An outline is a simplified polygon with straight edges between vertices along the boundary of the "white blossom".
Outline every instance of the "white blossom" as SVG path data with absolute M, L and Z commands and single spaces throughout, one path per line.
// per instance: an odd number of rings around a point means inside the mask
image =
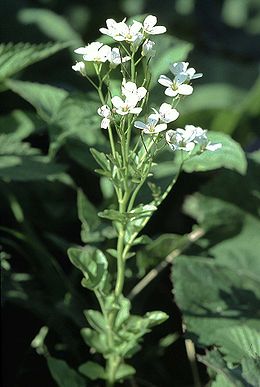
M 137 97 L 139 101 L 144 98 L 147 92 L 146 88 L 144 87 L 137 87 L 137 86 L 134 82 L 128 81 L 127 83 L 125 79 L 123 79 L 122 86 L 122 93 L 126 98 Z
M 148 39 L 146 39 L 142 46 L 142 51 L 141 53 L 142 55 L 147 57 L 148 58 L 154 57 L 156 52 L 153 48 L 155 44 L 156 43 Z
M 201 73 L 196 73 L 196 70 L 193 68 L 188 68 L 189 64 L 189 62 L 175 62 L 177 63 L 173 63 L 170 67 L 170 71 L 176 76 L 180 74 L 184 74 L 187 76 L 187 80 L 190 81 L 190 80 L 199 78 L 203 76 L 203 74 Z
M 178 94 L 183 95 L 188 95 L 192 94 L 193 90 L 192 86 L 185 83 L 187 79 L 187 75 L 183 73 L 178 73 L 173 80 L 164 75 L 160 75 L 158 82 L 162 85 L 166 87 L 165 94 L 168 96 L 174 97 L 178 95 Z
M 150 15 L 146 17 L 143 23 L 143 31 L 147 34 L 155 35 L 165 33 L 166 31 L 166 27 L 162 26 L 156 26 L 157 22 L 157 18 L 155 16 L 151 15 Z
M 110 51 L 110 54 L 108 56 L 108 60 L 110 63 L 112 67 L 116 67 L 118 65 L 127 61 L 131 59 L 131 57 L 129 56 L 122 57 L 121 53 L 120 52 L 119 48 L 115 47 Z
M 111 99 L 112 103 L 117 111 L 115 112 L 121 115 L 126 115 L 130 113 L 133 114 L 139 114 L 142 110 L 142 108 L 140 107 L 136 107 L 136 106 L 138 102 L 139 101 L 137 96 L 135 95 L 128 95 L 124 101 L 121 97 L 115 96 Z
M 88 45 L 84 47 L 81 47 L 73 51 L 78 54 L 82 54 L 85 61 L 102 62 L 106 62 L 111 54 L 111 49 L 112 48 L 107 45 L 103 45 L 103 43 L 99 42 L 93 42 Z
M 172 150 L 183 150 L 189 152 L 193 150 L 198 144 L 201 152 L 206 151 L 204 150 L 214 151 L 222 147 L 222 144 L 218 143 L 219 144 L 213 144 L 208 140 L 207 135 L 207 130 L 202 129 L 202 128 L 191 125 L 186 125 L 184 129 L 178 128 L 175 130 L 170 130 L 166 132 L 166 140 Z
M 106 129 L 107 129 L 110 123 L 111 111 L 108 105 L 102 105 L 97 111 L 100 116 L 104 118 L 102 119 L 101 124 L 101 128 Z
M 154 111 L 156 116 L 163 122 L 165 123 L 169 123 L 175 121 L 179 116 L 179 112 L 169 104 L 167 103 L 163 103 L 160 107 L 158 112 L 157 110 L 153 108 Z
M 72 66 L 72 69 L 75 71 L 79 72 L 83 75 L 85 75 L 85 63 L 81 61 L 80 62 L 76 62 L 76 64 Z
M 146 123 L 145 123 L 141 121 L 135 121 L 134 124 L 135 127 L 142 130 L 144 134 L 157 134 L 167 129 L 167 125 L 166 123 L 162 124 L 158 124 L 159 120 L 159 116 L 158 118 L 155 114 L 153 114 L 149 116 Z
M 100 28 L 100 32 L 106 35 L 110 36 L 117 41 L 125 41 L 131 43 L 135 43 L 136 39 L 140 41 L 141 35 L 140 31 L 142 28 L 142 23 L 141 23 L 137 21 L 133 21 L 132 25 L 128 26 L 125 22 L 125 18 L 122 22 L 116 22 L 115 20 L 111 19 L 107 19 L 106 24 L 107 24 L 107 28 Z

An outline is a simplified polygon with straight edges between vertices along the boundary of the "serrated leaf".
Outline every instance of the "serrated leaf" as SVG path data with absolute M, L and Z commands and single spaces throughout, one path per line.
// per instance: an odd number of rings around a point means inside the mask
M 19 95 L 27 101 L 32 104 L 41 118 L 47 122 L 50 123 L 53 117 L 60 107 L 62 102 L 69 93 L 63 89 L 44 84 L 14 80 L 8 80 L 6 83 L 11 90 Z
M 220 351 L 225 355 L 225 359 L 230 362 L 237 363 L 241 362 L 243 358 L 248 357 L 260 357 L 260 334 L 257 330 L 250 328 L 247 326 L 235 326 L 230 328 L 222 330 L 222 329 L 215 331 L 214 337 L 216 344 L 220 346 Z
M 44 59 L 69 46 L 69 43 L 50 43 L 37 45 L 28 43 L 18 43 L 16 44 L 10 43 L 6 44 L 0 44 L 0 82 L 8 78 L 23 69 L 34 63 Z
M 213 143 L 221 143 L 222 147 L 214 152 L 206 151 L 199 155 L 194 156 L 185 162 L 183 167 L 184 171 L 189 173 L 194 172 L 200 172 L 212 170 L 220 168 L 224 168 L 234 170 L 244 175 L 246 172 L 247 164 L 245 155 L 241 147 L 237 142 L 232 139 L 227 135 L 223 133 L 215 132 L 212 131 L 208 133 L 209 140 Z
M 105 370 L 102 366 L 97 363 L 91 362 L 93 361 L 89 361 L 85 363 L 81 365 L 80 365 L 78 369 L 80 373 L 92 380 L 103 379 L 105 380 L 106 378 L 106 374 Z
M 86 383 L 84 379 L 74 370 L 68 366 L 66 362 L 62 360 L 53 358 L 54 357 L 48 357 L 47 359 L 47 363 L 50 371 L 53 378 L 56 382 L 59 387 L 86 387 Z

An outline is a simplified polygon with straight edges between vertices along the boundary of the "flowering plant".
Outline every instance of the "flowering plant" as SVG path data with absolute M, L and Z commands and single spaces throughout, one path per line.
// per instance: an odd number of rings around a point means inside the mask
M 221 144 L 212 144 L 207 137 L 207 130 L 187 124 L 184 128 L 175 128 L 179 113 L 176 107 L 183 97 L 193 93 L 192 81 L 203 76 L 190 66 L 188 62 L 169 63 L 169 70 L 173 75 L 173 79 L 161 74 L 157 82 L 166 88 L 164 98 L 162 89 L 162 102 L 159 108 L 149 108 L 149 89 L 151 77 L 151 63 L 156 53 L 155 43 L 150 39 L 151 35 L 163 34 L 167 29 L 163 26 L 157 26 L 157 18 L 149 14 L 141 24 L 138 20 L 128 24 L 125 19 L 121 23 L 109 18 L 106 22 L 107 28 L 100 28 L 101 33 L 109 36 L 116 45 L 115 48 L 97 41 L 76 49 L 75 53 L 81 55 L 81 60 L 71 67 L 88 79 L 98 93 L 101 105 L 96 112 L 101 118 L 100 126 L 108 133 L 110 148 L 105 154 L 95 149 L 90 150 L 100 168 L 96 172 L 107 178 L 112 184 L 116 197 L 116 203 L 99 213 L 100 217 L 111 221 L 115 231 L 117 240 L 116 246 L 102 251 L 95 246 L 75 247 L 69 249 L 70 260 L 83 274 L 82 285 L 94 292 L 101 310 L 86 310 L 85 315 L 91 328 L 83 328 L 82 334 L 86 343 L 97 352 L 102 354 L 106 362 L 105 369 L 98 363 L 88 362 L 79 367 L 81 372 L 91 378 L 104 378 L 107 382 L 107 386 L 113 386 L 115 382 L 131 376 L 135 371 L 133 367 L 127 364 L 126 360 L 139 350 L 142 336 L 154 326 L 161 323 L 167 319 L 167 315 L 161 311 L 152 311 L 143 316 L 131 315 L 131 302 L 124 294 L 124 286 L 127 261 L 135 256 L 135 249 L 138 244 L 145 243 L 145 239 L 139 235 L 149 219 L 175 183 L 186 161 L 193 157 L 209 151 L 213 152 L 221 148 Z M 167 146 L 170 152 L 180 153 L 181 159 L 171 183 L 164 192 L 152 182 L 153 173 L 159 151 Z M 113 70 L 120 68 L 121 82 L 120 93 L 114 91 L 111 81 Z M 140 193 L 146 182 L 151 189 L 152 199 L 149 203 L 140 203 Z M 95 70 L 96 81 L 89 77 L 86 62 L 92 62 Z M 114 268 L 114 258 L 116 262 L 116 274 Z

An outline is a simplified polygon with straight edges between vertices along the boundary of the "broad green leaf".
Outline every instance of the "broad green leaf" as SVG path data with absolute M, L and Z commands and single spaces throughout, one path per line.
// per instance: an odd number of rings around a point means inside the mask
M 85 278 L 83 280 L 82 285 L 90 289 L 94 289 L 99 288 L 103 286 L 106 279 L 107 274 L 107 270 L 108 264 L 106 258 L 102 252 L 102 251 L 90 246 L 83 248 L 71 248 L 68 250 L 68 254 L 71 261 L 75 266 L 83 272 Z
M 0 135 L 0 178 L 9 181 L 23 181 L 40 180 L 50 178 L 56 178 L 65 171 L 65 166 L 63 165 L 56 164 L 50 161 L 48 157 L 39 155 L 39 149 L 30 147 L 28 143 L 19 141 L 15 134 L 8 135 L 4 134 Z
M 198 356 L 198 360 L 207 366 L 211 370 L 216 374 L 216 380 L 212 384 L 212 386 L 217 387 L 243 387 L 245 384 L 240 372 L 234 368 L 230 370 L 227 365 L 223 359 L 220 353 L 216 350 L 207 351 L 206 356 Z
M 83 42 L 81 38 L 77 33 L 71 26 L 64 17 L 55 13 L 52 11 L 47 9 L 33 8 L 24 8 L 18 12 L 18 19 L 22 24 L 28 25 L 35 24 L 45 35 L 54 40 L 67 42 L 70 41 L 75 41 L 75 45 L 83 45 Z
M 205 238 L 194 247 L 195 253 L 179 257 L 175 260 L 173 268 L 173 278 L 175 297 L 177 303 L 182 311 L 189 334 L 195 334 L 201 344 L 208 345 L 217 344 L 217 329 L 227 330 L 239 324 L 244 329 L 259 329 L 259 310 L 258 306 L 260 301 L 260 266 L 258 252 L 260 248 L 259 241 L 259 232 L 260 226 L 259 217 L 260 205 L 258 193 L 259 187 L 259 155 L 256 153 L 250 156 L 247 175 L 243 176 L 230 171 L 224 171 L 202 188 L 202 193 L 194 195 L 186 202 L 185 209 L 186 213 L 195 217 L 200 225 L 206 231 Z
M 241 362 L 243 358 L 248 357 L 254 358 L 255 357 L 260 357 L 260 334 L 257 330 L 250 328 L 246 326 L 234 326 L 234 327 L 222 330 L 223 329 L 218 330 L 214 335 L 215 343 L 220 346 L 220 351 L 225 355 L 225 359 L 230 362 L 237 363 Z M 259 325 L 260 328 L 260 322 Z
M 59 387 L 86 387 L 86 383 L 85 381 L 76 371 L 69 367 L 65 361 L 51 357 L 47 357 L 47 363 L 50 371 L 53 378 L 56 382 Z
M 255 386 L 259 383 L 260 377 L 260 360 L 259 356 L 255 356 L 253 357 L 247 357 L 243 358 L 241 362 L 242 366 L 242 375 L 244 378 L 250 385 Z
M 126 298 L 122 296 L 121 296 L 119 300 L 118 301 L 118 311 L 115 320 L 115 325 L 116 329 L 120 330 L 121 325 L 125 323 L 128 319 L 130 315 L 130 311 L 131 305 L 130 301 Z
M 93 361 L 89 361 L 85 363 L 81 365 L 80 365 L 78 369 L 80 373 L 92 380 L 102 379 L 106 379 L 106 375 L 105 370 L 102 366 L 97 363 L 91 362 Z
M 50 43 L 37 45 L 28 43 L 18 43 L 16 44 L 10 43 L 6 44 L 0 44 L 0 82 L 8 78 L 23 69 L 34 63 L 44 59 L 69 46 L 69 43 Z
M 19 95 L 27 101 L 32 104 L 41 118 L 46 121 L 50 123 L 51 120 L 60 107 L 62 102 L 68 94 L 68 92 L 60 88 L 58 88 L 48 85 L 36 83 L 14 80 L 10 80 L 5 83 L 11 90 Z
M 206 151 L 199 155 L 194 156 L 185 162 L 183 167 L 184 171 L 189 173 L 194 172 L 199 172 L 212 170 L 224 167 L 224 168 L 234 170 L 242 174 L 246 173 L 247 164 L 245 155 L 240 145 L 232 139 L 227 135 L 223 133 L 215 132 L 209 132 L 208 135 L 209 140 L 213 143 L 221 143 L 223 147 L 213 152 Z

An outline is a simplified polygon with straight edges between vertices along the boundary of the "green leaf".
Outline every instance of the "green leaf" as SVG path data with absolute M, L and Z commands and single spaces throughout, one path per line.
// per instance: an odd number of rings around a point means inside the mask
M 71 248 L 68 250 L 68 254 L 71 261 L 75 266 L 83 272 L 85 278 L 83 280 L 82 285 L 90 289 L 102 288 L 105 282 L 107 274 L 107 270 L 108 264 L 106 258 L 102 252 L 102 251 L 90 246 L 83 248 Z
M 0 44 L 0 82 L 6 79 L 25 68 L 34 63 L 44 59 L 69 46 L 69 43 L 50 43 L 37 45 L 28 43 L 19 43 L 17 44 L 10 43 L 6 44 Z
M 111 350 L 108 345 L 107 340 L 107 335 L 102 333 L 97 332 L 89 328 L 85 328 L 81 329 L 81 334 L 85 342 L 90 348 L 94 348 L 98 353 L 103 353 L 101 354 L 106 355 L 111 352 Z
M 84 311 L 84 314 L 87 320 L 91 326 L 93 328 L 97 331 L 102 333 L 103 332 L 107 330 L 107 323 L 101 313 L 95 310 L 94 310 L 89 309 Z
M 241 362 L 242 366 L 242 375 L 244 378 L 250 385 L 255 386 L 259 383 L 260 377 L 260 360 L 259 356 L 254 356 L 253 358 L 251 357 L 247 357 L 243 358 Z
M 218 374 L 217 375 L 216 379 L 212 385 L 215 387 L 241 387 L 245 386 L 243 379 L 240 373 L 235 369 L 229 369 L 227 365 L 220 354 L 217 350 L 207 351 L 206 356 L 198 356 L 199 361 L 204 364 Z
M 258 193 L 259 189 L 259 152 L 249 157 L 247 176 L 242 176 L 231 171 L 223 171 L 202 188 L 202 193 L 193 195 L 186 203 L 185 211 L 196 218 L 199 224 L 205 231 L 205 236 L 193 248 L 187 256 L 178 257 L 175 261 L 172 274 L 176 302 L 181 309 L 189 334 L 195 335 L 194 339 L 205 345 L 217 344 L 217 329 L 223 329 L 227 330 L 237 325 L 247 329 L 259 329 L 260 275 L 260 266 L 258 252 L 260 248 L 259 237 L 260 222 L 259 221 L 260 205 Z
M 21 141 L 16 138 L 16 133 L 8 135 L 4 134 L 0 135 L 0 178 L 9 181 L 27 181 L 47 179 L 55 179 L 66 170 L 64 165 L 56 164 L 50 161 L 48 157 L 39 155 L 39 150 L 35 148 L 31 148 L 29 144 Z
M 96 209 L 93 205 L 87 198 L 84 194 L 82 190 L 78 189 L 77 202 L 78 212 L 78 216 L 82 224 L 81 234 L 81 238 L 84 243 L 88 243 L 90 240 L 91 236 L 91 232 L 95 231 L 99 225 L 100 224 L 100 220 L 97 213 Z
M 49 123 L 53 117 L 60 107 L 62 102 L 68 94 L 68 92 L 60 88 L 58 88 L 48 85 L 36 83 L 14 80 L 10 80 L 5 83 L 11 90 L 19 95 L 27 101 L 32 104 L 41 118 Z
M 247 326 L 235 326 L 230 328 L 222 330 L 223 329 L 218 330 L 214 335 L 214 338 L 217 345 L 221 346 L 220 351 L 225 355 L 225 359 L 229 362 L 237 363 L 241 362 L 243 358 L 248 357 L 260 357 L 260 334 L 257 330 L 250 328 Z
M 59 387 L 86 387 L 86 383 L 85 381 L 76 371 L 69 367 L 65 361 L 57 359 L 52 357 L 48 357 L 47 359 L 47 363 L 52 376 L 56 382 Z
M 93 148 L 90 149 L 90 150 L 93 156 L 96 161 L 104 171 L 106 171 L 110 173 L 111 169 L 110 163 L 105 154 L 101 152 L 100 152 Z
M 148 327 L 150 328 L 160 324 L 166 321 L 169 317 L 166 313 L 159 311 L 151 311 L 153 312 L 148 312 L 144 315 L 144 319 L 146 319 L 148 323 Z
M 126 223 L 126 219 L 127 219 L 125 214 L 121 214 L 118 210 L 109 209 L 105 209 L 104 211 L 98 213 L 98 216 L 102 218 L 118 222 L 122 223 Z
M 18 110 L 13 110 L 10 114 L 6 115 L 0 117 L 0 134 L 9 134 L 7 135 L 13 134 L 13 138 L 17 140 L 23 140 L 44 125 L 43 121 L 34 113 Z
M 89 361 L 85 363 L 81 365 L 80 365 L 78 369 L 80 373 L 92 380 L 102 379 L 106 380 L 106 375 L 105 370 L 102 366 L 97 363 L 91 362 L 93 361 Z
M 120 365 L 117 370 L 115 376 L 116 380 L 123 380 L 130 377 L 130 376 L 134 375 L 136 371 L 135 370 L 133 367 L 127 364 L 120 364 Z
M 79 45 L 83 45 L 83 42 L 81 38 L 71 26 L 64 17 L 55 13 L 50 10 L 46 9 L 34 8 L 24 8 L 18 12 L 18 20 L 22 23 L 26 25 L 35 24 L 45 35 L 54 40 L 67 42 L 70 41 L 75 41 L 75 44 Z
M 194 156 L 185 162 L 183 167 L 184 171 L 189 173 L 194 172 L 199 172 L 212 170 L 224 167 L 224 168 L 234 170 L 244 175 L 246 172 L 247 164 L 245 155 L 240 145 L 226 134 L 217 132 L 212 132 L 212 131 L 208 133 L 209 140 L 213 143 L 221 143 L 223 147 L 213 152 L 206 151 L 199 155 Z

